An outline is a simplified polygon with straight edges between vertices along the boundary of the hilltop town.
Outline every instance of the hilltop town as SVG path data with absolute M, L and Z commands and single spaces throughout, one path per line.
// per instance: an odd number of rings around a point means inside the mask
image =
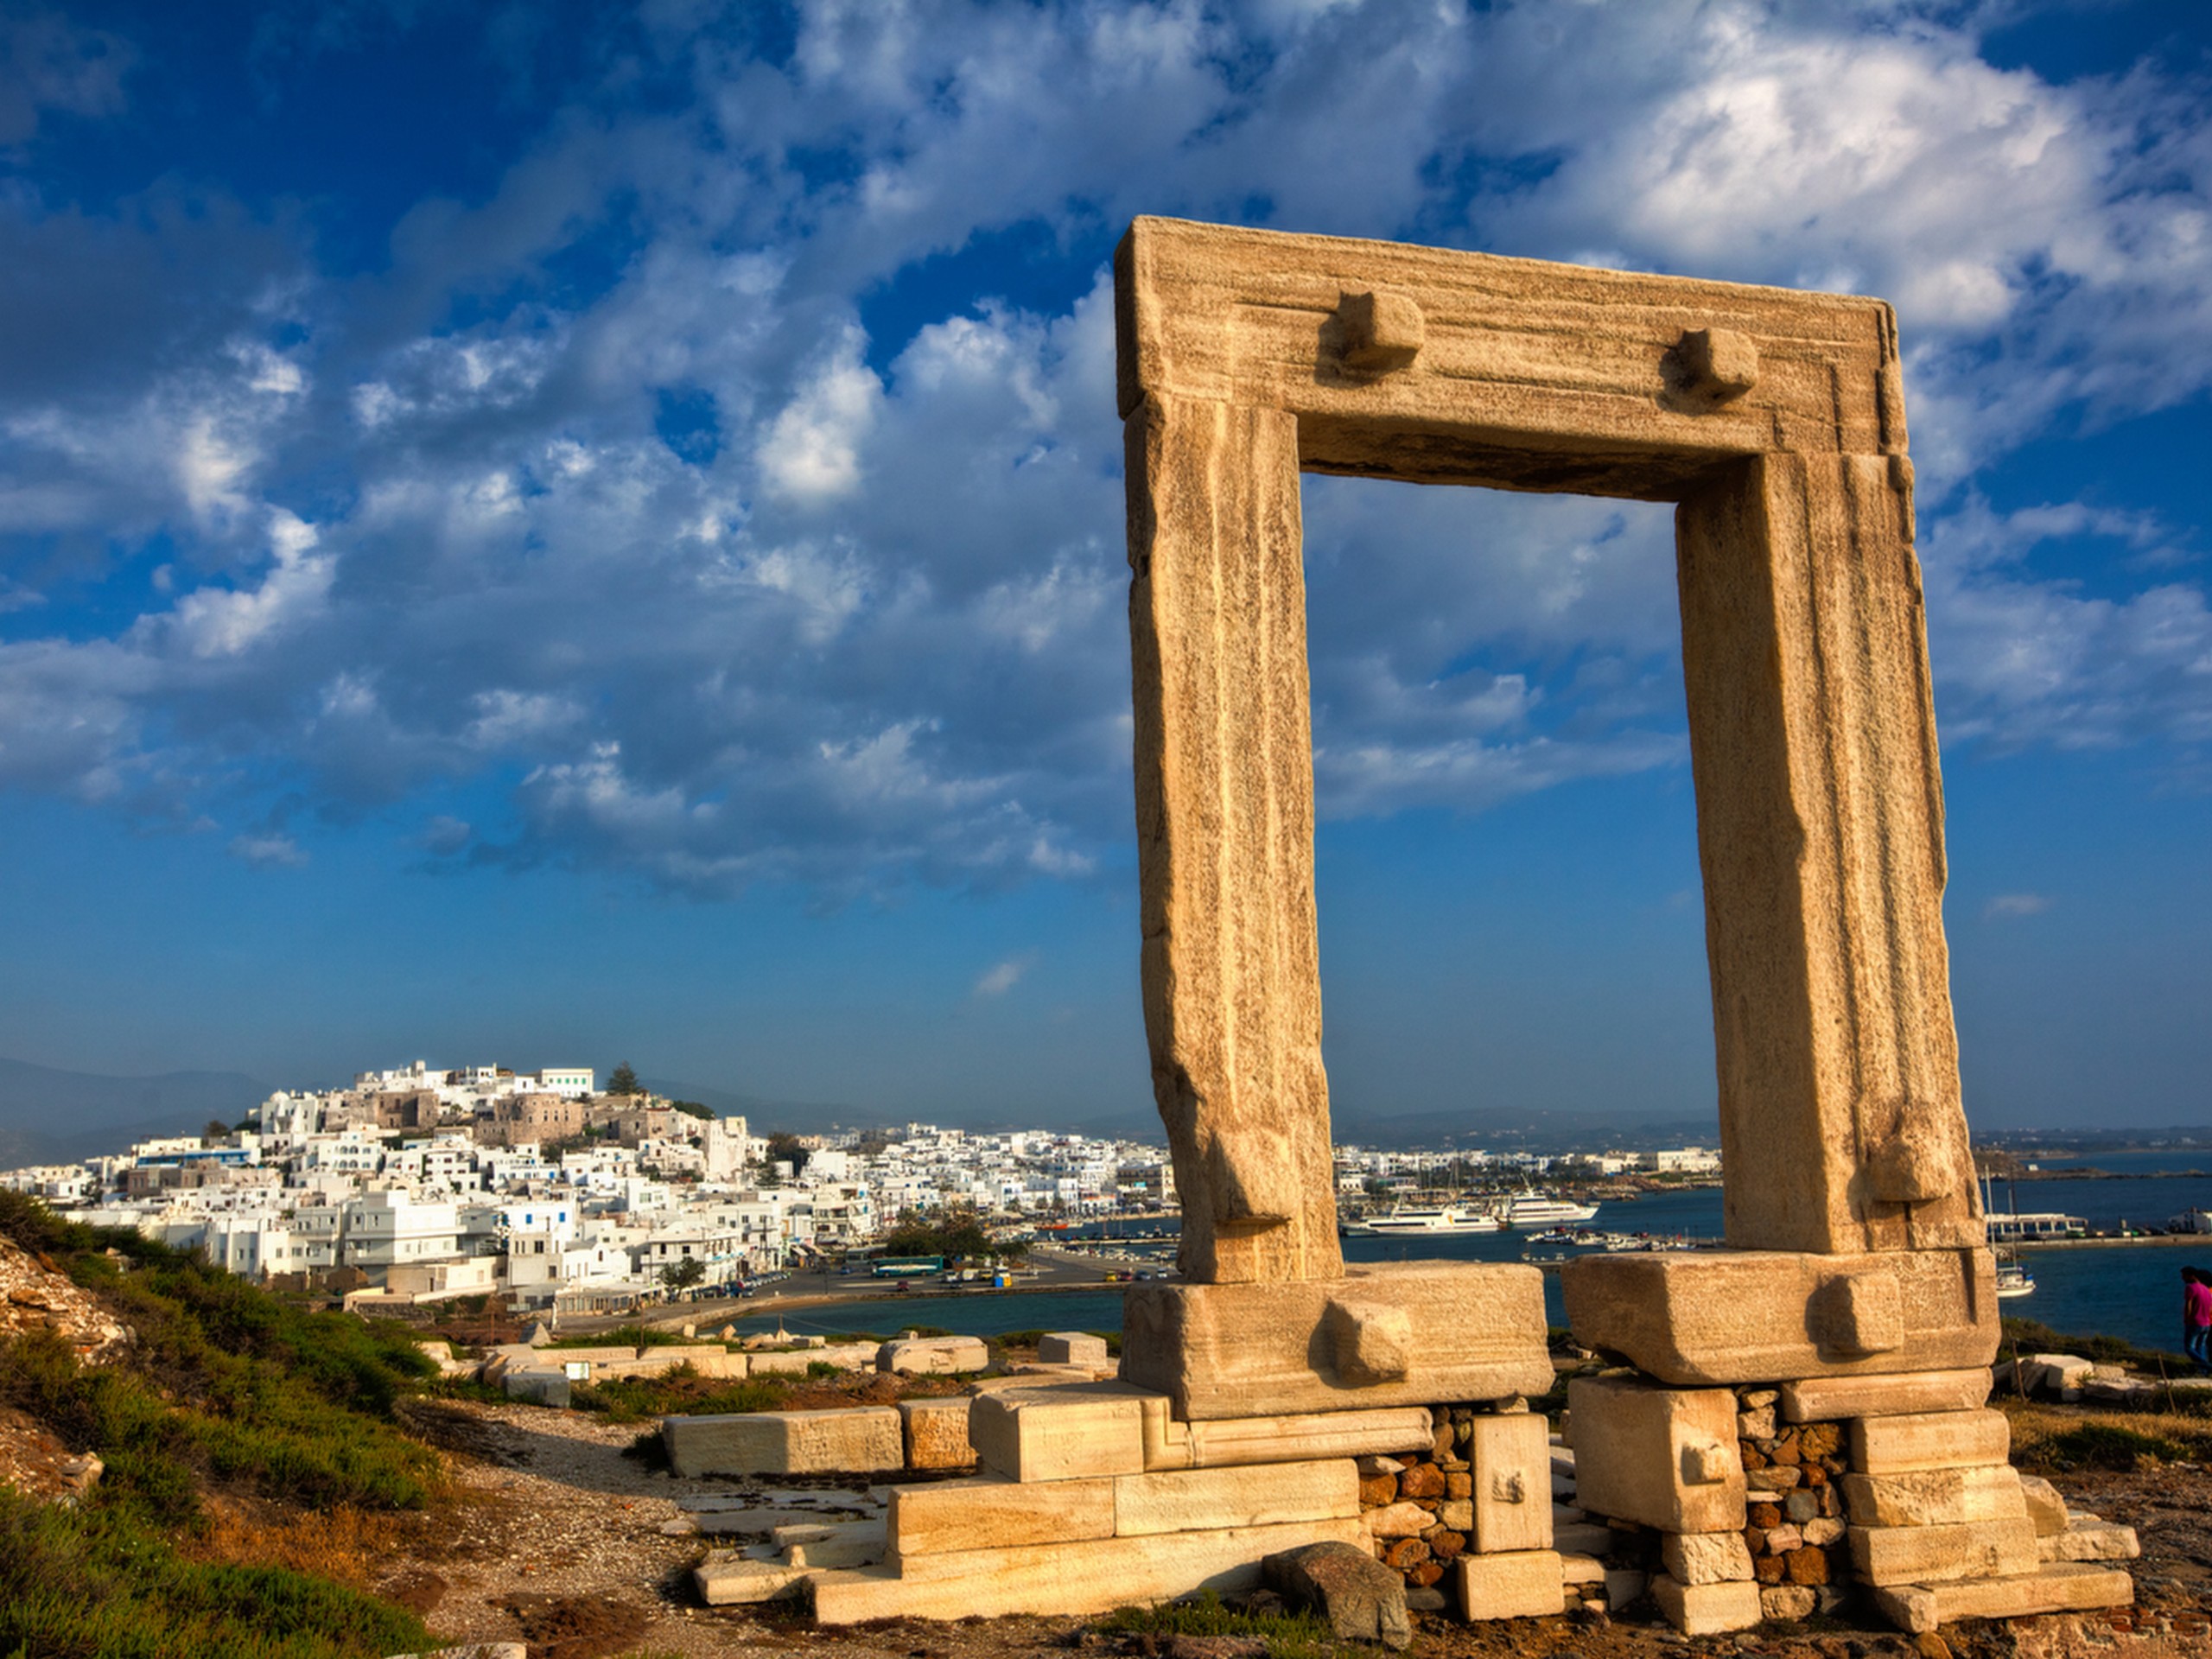
M 745 1119 L 644 1091 L 623 1066 L 602 1089 L 593 1069 L 548 1067 L 531 1072 L 490 1064 L 444 1070 L 422 1062 L 359 1073 L 348 1089 L 276 1091 L 236 1125 L 211 1124 L 204 1135 L 148 1140 L 83 1162 L 0 1173 L 0 1185 L 37 1198 L 74 1220 L 131 1230 L 271 1287 L 343 1294 L 362 1310 L 488 1296 L 524 1313 L 622 1313 L 681 1294 L 728 1294 L 867 1249 L 904 1215 L 975 1214 L 1013 1232 L 1041 1223 L 1173 1211 L 1174 1172 L 1163 1145 L 1047 1130 L 977 1133 L 917 1122 L 895 1129 L 756 1135 Z M 1337 1148 L 1337 1183 L 1345 1196 L 1377 1201 L 1444 1182 L 1446 1168 L 1512 1180 L 1541 1175 L 1555 1160 L 1535 1154 L 1392 1152 L 1349 1145 Z M 1577 1160 L 1578 1172 L 1713 1174 L 1719 1164 L 1709 1150 L 1685 1148 Z

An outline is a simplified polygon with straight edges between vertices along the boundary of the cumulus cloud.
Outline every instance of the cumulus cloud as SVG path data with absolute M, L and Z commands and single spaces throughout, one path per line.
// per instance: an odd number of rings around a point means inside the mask
M 340 814 L 404 802 L 430 855 L 613 870 L 701 894 L 797 881 L 837 897 L 898 883 L 1090 880 L 1126 861 L 1130 807 L 1122 510 L 1107 253 L 1130 213 L 1168 212 L 1891 294 L 1902 305 L 1922 472 L 1929 602 L 1946 736 L 1985 745 L 2202 744 L 2212 732 L 2212 630 L 2192 548 L 2143 515 L 2069 505 L 1999 513 L 1967 486 L 1974 467 L 2054 419 L 2154 409 L 2202 391 L 2212 366 L 2206 193 L 2212 125 L 2190 89 L 2150 68 L 2056 86 L 1980 57 L 1970 12 L 1663 0 L 1639 8 L 1294 5 L 999 6 L 802 6 L 788 58 L 757 56 L 746 30 L 654 15 L 623 36 L 624 71 L 575 83 L 475 200 L 427 193 L 399 216 L 376 269 L 337 269 L 278 211 L 167 184 L 93 211 L 0 192 L 0 780 L 180 821 L 229 817 L 239 856 L 280 861 L 286 833 L 241 829 L 263 787 Z M 1305 494 L 1318 791 L 1330 817 L 1484 806 L 1570 780 L 1683 763 L 1670 531 L 1664 508 L 1313 480 Z M 130 48 L 68 48 L 38 110 L 112 111 Z M 505 814 L 438 815 L 447 785 L 512 779 Z M 2110 550 L 2108 579 L 2085 588 L 2046 556 L 2085 545 Z

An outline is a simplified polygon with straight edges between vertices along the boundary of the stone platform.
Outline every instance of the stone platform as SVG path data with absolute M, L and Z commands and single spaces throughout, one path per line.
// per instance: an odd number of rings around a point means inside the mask
M 1993 1255 L 1981 1249 L 1825 1255 L 1790 1251 L 1738 1250 L 1585 1257 L 1563 1263 L 1560 1274 L 1568 1316 L 1579 1342 L 1624 1357 L 1639 1370 L 1665 1382 L 1690 1387 L 1986 1368 L 1995 1354 L 1999 1332 Z
M 1186 1423 L 1538 1395 L 1551 1385 L 1541 1274 L 1518 1264 L 1425 1262 L 1351 1270 L 1340 1278 L 1267 1283 L 1144 1285 L 1125 1293 L 1122 1380 L 1167 1396 L 1174 1417 Z

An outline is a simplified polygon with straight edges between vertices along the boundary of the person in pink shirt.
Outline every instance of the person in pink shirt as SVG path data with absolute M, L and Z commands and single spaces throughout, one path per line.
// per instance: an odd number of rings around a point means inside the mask
M 2196 1363 L 2201 1375 L 2212 1375 L 2212 1277 L 2198 1268 L 2183 1268 L 2184 1347 L 2187 1356 Z

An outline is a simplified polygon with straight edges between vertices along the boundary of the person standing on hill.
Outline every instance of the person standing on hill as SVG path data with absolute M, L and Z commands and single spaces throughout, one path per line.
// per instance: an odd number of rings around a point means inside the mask
M 2212 1276 L 2198 1268 L 2183 1268 L 2184 1348 L 2187 1356 L 2196 1363 L 2200 1375 L 2212 1375 Z

